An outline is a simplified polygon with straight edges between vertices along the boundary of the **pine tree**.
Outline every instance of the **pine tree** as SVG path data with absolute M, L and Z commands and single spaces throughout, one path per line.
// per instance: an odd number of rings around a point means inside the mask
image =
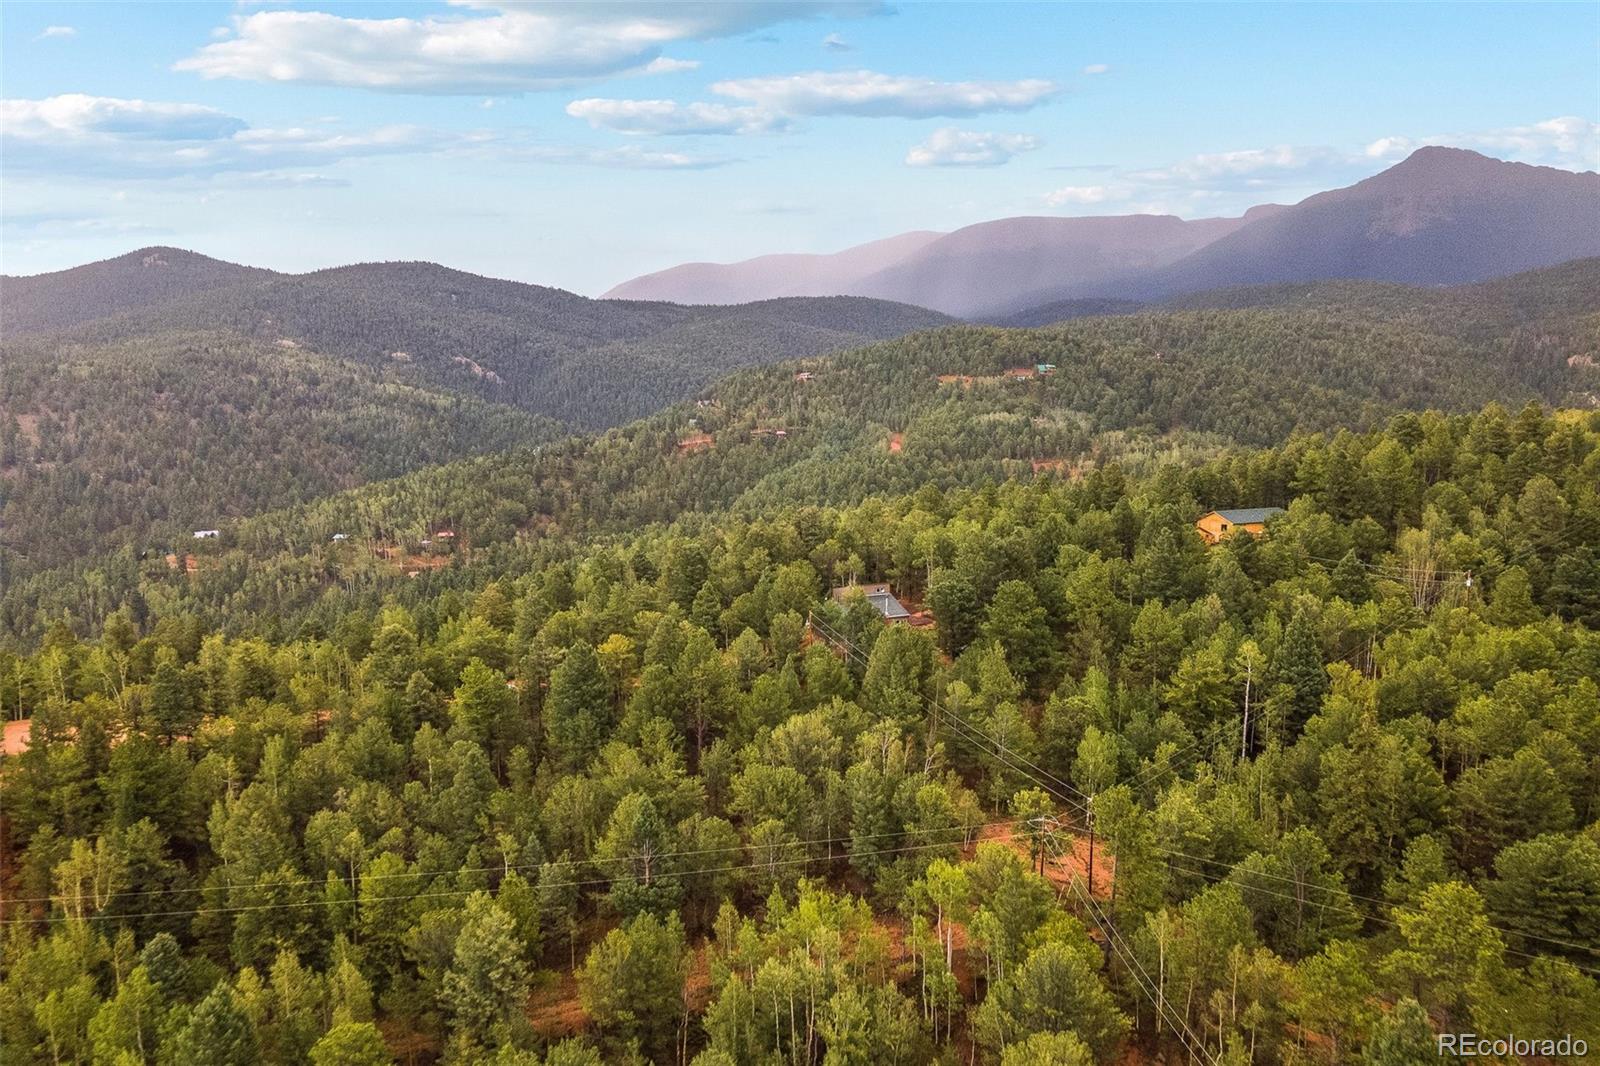
M 175 1062 L 206 1063 L 210 1066 L 253 1066 L 262 1060 L 256 1027 L 242 1008 L 232 986 L 222 981 L 197 1006 L 176 1039 Z
M 1313 621 L 1303 608 L 1295 613 L 1272 662 L 1273 681 L 1277 684 L 1287 685 L 1293 692 L 1287 704 L 1288 720 L 1286 724 L 1291 738 L 1298 735 L 1307 720 L 1321 708 L 1323 698 L 1330 689 L 1330 681 L 1326 670 Z
M 485 893 L 474 893 L 467 901 L 464 918 L 449 967 L 442 981 L 441 997 L 457 1034 L 482 1047 L 502 1043 L 513 1021 L 521 1016 L 529 989 L 529 974 L 524 958 L 524 948 L 511 917 Z
M 1374 1026 L 1373 1034 L 1362 1055 L 1363 1066 L 1416 1066 L 1421 1063 L 1439 1061 L 1440 1054 L 1425 1012 L 1415 999 L 1407 997 L 1397 1002 L 1393 1009 Z
M 586 766 L 609 734 L 611 704 L 609 686 L 593 646 L 585 641 L 578 641 L 570 647 L 565 658 L 553 671 L 544 711 L 544 720 L 549 754 L 555 766 L 565 772 L 573 772 Z
M 1487 613 L 1488 619 L 1497 626 L 1518 627 L 1536 622 L 1542 615 L 1533 602 L 1531 585 L 1527 571 L 1522 566 L 1512 566 L 1505 569 L 1494 582 L 1490 606 Z
M 347 1022 L 333 1027 L 310 1049 L 311 1066 L 388 1066 L 395 1061 L 377 1029 L 371 1022 Z
M 950 656 L 958 656 L 977 636 L 980 620 L 976 591 L 968 580 L 953 569 L 942 569 L 935 572 L 929 585 L 926 601 L 936 621 L 936 634 L 941 649 Z
M 507 722 L 517 711 L 517 699 L 506 686 L 506 675 L 483 663 L 483 659 L 473 659 L 461 673 L 461 679 L 450 705 L 450 715 L 480 747 L 488 747 L 491 739 L 506 731 Z
M 1370 578 L 1367 569 L 1361 563 L 1353 549 L 1343 555 L 1331 575 L 1331 590 L 1334 595 L 1352 604 L 1361 604 L 1371 599 L 1372 594 Z

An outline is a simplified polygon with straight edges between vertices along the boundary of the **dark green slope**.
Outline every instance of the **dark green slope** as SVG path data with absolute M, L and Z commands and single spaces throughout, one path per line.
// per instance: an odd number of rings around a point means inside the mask
M 162 304 L 198 293 L 274 277 L 273 272 L 221 261 L 189 251 L 167 247 L 149 247 L 111 259 L 56 272 L 31 276 L 6 276 L 0 279 L 0 329 L 6 337 L 64 329 L 138 308 Z
M 844 348 L 949 321 L 923 309 L 858 298 L 777 300 L 739 307 L 690 308 L 658 303 L 592 300 L 559 290 L 485 278 L 425 263 L 368 264 L 298 276 L 274 275 L 167 249 L 152 250 L 39 279 L 8 279 L 3 296 L 8 318 L 33 326 L 73 324 L 57 331 L 9 330 L 0 360 L 0 469 L 5 477 L 1 542 L 13 585 L 34 570 L 128 545 L 142 551 L 196 526 L 210 527 L 431 465 L 629 421 L 684 398 L 734 368 Z M 50 534 L 70 525 L 73 538 Z
M 215 332 L 162 334 L 101 345 L 24 342 L 6 346 L 0 385 L 0 547 L 10 579 L 132 542 L 148 549 L 243 517 L 484 451 L 502 450 L 559 436 L 559 425 L 511 407 L 407 384 L 368 367 L 291 347 Z
M 557 289 L 482 277 L 428 263 L 376 263 L 181 292 L 128 313 L 100 317 L 72 332 L 74 340 L 105 343 L 177 330 L 223 329 L 270 344 L 289 339 L 313 350 L 383 368 L 405 381 L 460 392 L 592 429 L 617 424 L 684 398 L 712 379 L 738 367 L 845 348 L 949 322 L 949 317 L 919 308 L 862 298 L 796 298 L 730 307 L 688 307 L 661 303 L 590 299 Z
M 440 467 L 228 527 L 217 568 L 191 580 L 125 569 L 124 587 L 175 582 L 202 614 L 259 611 L 290 624 L 331 587 L 364 587 L 374 596 L 407 584 L 392 562 L 329 546 L 331 533 L 353 531 L 376 542 L 407 544 L 443 525 L 454 529 L 478 569 L 511 567 L 524 553 L 698 513 L 714 516 L 732 507 L 753 514 L 776 504 L 845 504 L 873 493 L 908 492 L 928 483 L 949 487 L 1017 474 L 1070 474 L 1114 460 L 1142 466 L 1163 457 L 1203 454 L 1231 444 L 1262 444 L 1302 432 L 1377 425 L 1403 409 L 1469 410 L 1495 400 L 1513 408 L 1529 400 L 1558 401 L 1575 390 L 1561 350 L 1552 348 L 1526 367 L 1505 362 L 1494 349 L 1398 323 L 1345 320 L 1321 311 L 1253 309 L 1156 313 L 1082 320 L 1038 331 L 948 326 L 832 356 L 736 373 L 703 392 L 703 405 L 684 404 L 600 436 Z M 79 593 L 65 570 L 14 590 L 5 603 L 7 626 L 28 631 L 63 610 L 81 611 Z M 1055 363 L 1052 375 L 1011 382 L 1003 370 Z M 969 375 L 971 385 L 939 382 L 938 375 Z M 454 579 L 448 573 L 423 577 L 423 586 Z M 692 444 L 701 433 L 712 438 L 709 447 Z

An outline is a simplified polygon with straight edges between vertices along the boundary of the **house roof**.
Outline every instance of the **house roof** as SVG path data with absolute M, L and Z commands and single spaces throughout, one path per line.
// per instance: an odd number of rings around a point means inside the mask
M 892 593 L 888 584 L 884 583 L 875 584 L 840 586 L 832 590 L 832 598 L 838 602 L 844 602 L 851 595 L 859 593 L 887 620 L 910 618 L 911 613 Z
M 1231 524 L 1240 525 L 1256 524 L 1261 523 L 1271 516 L 1282 513 L 1284 509 L 1280 507 L 1270 506 L 1266 507 L 1219 510 L 1213 512 Z

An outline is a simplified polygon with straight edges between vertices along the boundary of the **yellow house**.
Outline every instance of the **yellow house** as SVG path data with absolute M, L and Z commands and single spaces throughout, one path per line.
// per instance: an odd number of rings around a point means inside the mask
M 1242 530 L 1254 536 L 1260 536 L 1264 530 L 1267 519 L 1284 511 L 1279 506 L 1209 511 L 1195 522 L 1196 529 L 1208 544 L 1215 544 L 1237 531 Z

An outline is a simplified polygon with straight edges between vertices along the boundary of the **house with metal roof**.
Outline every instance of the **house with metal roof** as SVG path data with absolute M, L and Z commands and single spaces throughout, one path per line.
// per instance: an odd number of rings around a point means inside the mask
M 888 583 L 875 583 L 873 584 L 852 584 L 831 589 L 831 598 L 837 603 L 846 604 L 856 595 L 862 596 L 875 608 L 886 621 L 899 621 L 911 618 L 911 612 L 895 597 Z
M 1200 517 L 1194 525 L 1207 544 L 1215 544 L 1238 531 L 1243 531 L 1258 537 L 1264 532 L 1267 519 L 1284 512 L 1282 507 L 1265 507 L 1213 510 Z

